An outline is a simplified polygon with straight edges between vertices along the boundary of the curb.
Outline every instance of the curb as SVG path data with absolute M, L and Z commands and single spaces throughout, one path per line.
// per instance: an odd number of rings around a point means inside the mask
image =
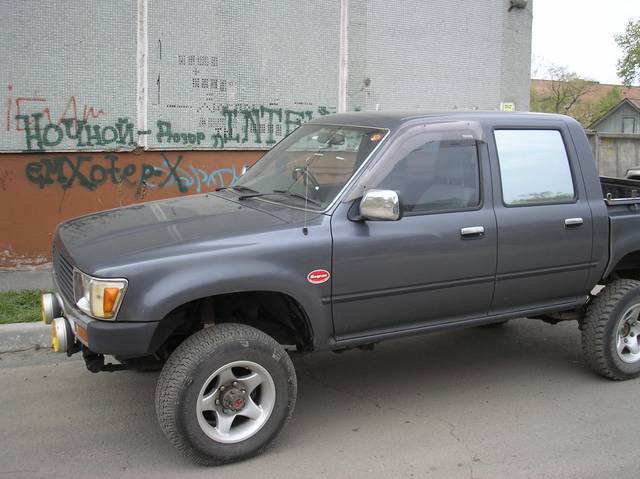
M 33 270 L 18 270 L 0 269 L 0 291 L 14 290 L 19 291 L 33 289 L 53 290 L 52 271 L 50 267 L 41 267 Z
M 13 324 L 0 325 L 0 353 L 23 351 L 31 349 L 37 350 L 44 348 L 48 349 L 51 348 L 50 330 L 50 326 L 42 323 L 17 323 Z

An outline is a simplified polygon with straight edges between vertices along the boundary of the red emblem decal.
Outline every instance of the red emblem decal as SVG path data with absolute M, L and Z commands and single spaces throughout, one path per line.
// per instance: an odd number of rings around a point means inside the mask
M 330 278 L 330 274 L 327 270 L 319 269 L 313 271 L 308 274 L 307 279 L 310 283 L 315 284 L 320 284 L 326 282 Z

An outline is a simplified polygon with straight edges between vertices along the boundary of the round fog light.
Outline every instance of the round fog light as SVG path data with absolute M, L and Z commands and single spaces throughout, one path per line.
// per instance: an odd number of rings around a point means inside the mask
M 61 316 L 62 311 L 59 302 L 57 298 L 54 294 L 50 293 L 44 293 L 41 297 L 41 307 L 42 319 L 45 324 L 51 324 L 54 318 Z
M 55 352 L 67 352 L 71 346 L 74 336 L 69 322 L 64 317 L 58 317 L 52 320 L 51 327 L 52 347 Z

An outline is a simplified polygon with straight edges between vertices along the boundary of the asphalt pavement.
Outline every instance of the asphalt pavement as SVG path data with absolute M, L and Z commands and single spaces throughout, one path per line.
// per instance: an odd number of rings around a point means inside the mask
M 639 477 L 638 458 L 640 447 L 640 380 L 615 383 L 594 375 L 582 361 L 578 331 L 575 322 L 551 326 L 536 321 L 518 320 L 496 329 L 469 329 L 408 338 L 380 344 L 374 351 L 350 351 L 342 354 L 320 353 L 295 359 L 299 380 L 299 398 L 294 418 L 271 449 L 259 457 L 229 466 L 208 468 L 192 465 L 166 441 L 155 420 L 154 391 L 157 373 L 122 372 L 90 374 L 79 357 L 68 358 L 43 349 L 0 354 L 0 475 L 1 479 L 90 477 L 127 478 L 401 478 L 588 478 Z

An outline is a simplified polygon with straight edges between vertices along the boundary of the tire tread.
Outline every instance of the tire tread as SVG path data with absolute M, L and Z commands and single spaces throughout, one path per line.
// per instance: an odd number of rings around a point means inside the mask
M 162 370 L 157 383 L 155 397 L 155 406 L 159 424 L 167 439 L 183 454 L 197 464 L 206 465 L 219 465 L 241 459 L 237 458 L 212 457 L 191 446 L 183 440 L 182 435 L 179 430 L 178 417 L 181 407 L 179 400 L 181 393 L 191 382 L 190 371 L 194 370 L 201 361 L 220 345 L 233 341 L 256 341 L 263 342 L 275 351 L 279 351 L 287 357 L 283 363 L 287 369 L 289 382 L 293 381 L 294 393 L 289 402 L 288 414 L 282 426 L 290 420 L 295 404 L 297 386 L 295 372 L 291 361 L 282 346 L 269 336 L 259 330 L 245 325 L 232 323 L 225 323 L 203 329 L 187 338 L 172 354 Z M 251 455 L 258 454 L 273 442 L 269 440 Z
M 630 375 L 617 370 L 607 356 L 607 329 L 611 322 L 618 318 L 612 318 L 615 309 L 625 296 L 635 290 L 640 290 L 640 281 L 627 279 L 618 279 L 607 285 L 603 291 L 590 302 L 582 327 L 582 348 L 585 359 L 590 366 L 599 374 L 610 379 L 618 381 L 629 379 Z

